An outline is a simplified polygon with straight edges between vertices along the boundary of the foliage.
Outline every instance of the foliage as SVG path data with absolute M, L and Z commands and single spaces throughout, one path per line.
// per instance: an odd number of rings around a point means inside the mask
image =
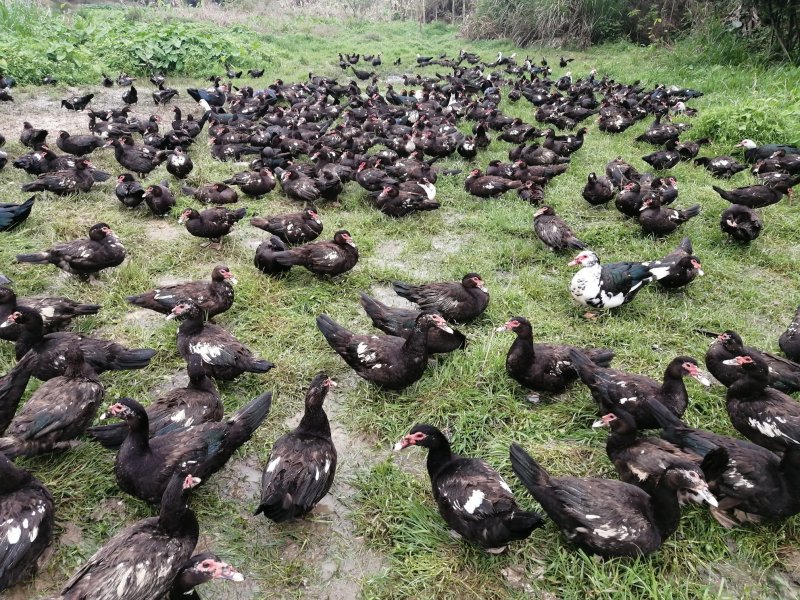
M 795 63 L 800 65 L 800 5 L 797 1 L 777 0 L 745 0 L 742 4 L 741 10 L 745 13 L 749 12 L 762 22 L 769 30 L 771 34 L 771 48 L 774 41 L 774 52 Z M 741 27 L 743 23 L 740 19 L 731 20 L 731 25 Z
M 171 19 L 155 24 L 151 13 L 135 9 L 128 12 L 85 8 L 76 13 L 64 16 L 52 14 L 48 9 L 16 0 L 0 3 L 0 70 L 13 74 L 21 84 L 38 83 L 44 75 L 51 75 L 65 83 L 86 83 L 94 81 L 104 72 L 112 74 L 122 71 L 142 75 L 156 71 L 171 74 L 199 74 L 218 70 L 220 65 L 232 63 L 244 68 L 267 65 L 273 61 L 274 49 L 259 36 L 241 26 L 226 28 Z

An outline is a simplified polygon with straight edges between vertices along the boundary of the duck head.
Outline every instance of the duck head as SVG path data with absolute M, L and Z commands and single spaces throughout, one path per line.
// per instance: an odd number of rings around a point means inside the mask
M 485 283 L 479 274 L 475 273 L 467 273 L 462 279 L 461 284 L 466 288 L 476 288 L 487 294 L 489 293 L 488 287 L 485 284 Z
M 435 448 L 448 443 L 447 439 L 441 431 L 433 426 L 425 424 L 418 424 L 413 427 L 410 432 L 395 444 L 394 451 L 400 451 L 411 446 L 422 446 L 428 448 Z
M 588 250 L 584 250 L 568 263 L 568 266 L 573 266 L 590 267 L 599 264 L 599 260 L 597 256 L 594 252 Z

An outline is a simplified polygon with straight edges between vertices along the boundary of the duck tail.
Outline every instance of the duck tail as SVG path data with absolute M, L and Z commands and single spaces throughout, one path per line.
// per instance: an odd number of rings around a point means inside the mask
M 318 316 L 316 320 L 316 325 L 331 346 L 344 346 L 349 338 L 349 332 L 337 323 L 326 314 L 323 313 Z
M 124 423 L 115 423 L 113 424 L 90 427 L 85 432 L 104 447 L 108 449 L 117 449 L 121 446 L 128 434 L 128 426 Z
M 258 507 L 254 513 L 254 515 L 262 514 L 274 522 L 279 523 L 289 521 L 295 517 L 295 509 L 293 500 L 291 494 L 287 492 L 283 495 L 276 493 L 268 497 L 262 499 Z
M 597 366 L 587 354 L 577 349 L 570 349 L 569 356 L 573 367 L 584 384 L 590 387 L 595 381 L 595 374 L 594 370 Z
M 515 513 L 505 524 L 511 534 L 511 539 L 524 539 L 528 537 L 533 530 L 544 525 L 544 519 L 539 513 L 532 511 L 521 511 Z
M 550 478 L 547 472 L 518 444 L 512 443 L 510 447 L 510 457 L 513 470 L 528 490 L 532 491 L 538 488 L 550 486 Z
M 686 221 L 700 214 L 701 206 L 698 204 L 678 212 L 680 216 L 681 216 L 682 220 Z
M 394 281 L 392 284 L 393 289 L 396 294 L 410 301 L 415 302 L 417 297 L 416 293 L 414 291 L 414 286 L 413 285 L 398 281 Z
M 254 373 L 265 373 L 275 367 L 275 364 L 263 359 L 252 358 L 247 365 L 247 371 Z
M 18 263 L 47 264 L 49 261 L 50 253 L 46 251 L 41 252 L 28 254 L 22 254 L 16 255 L 16 260 Z
M 101 305 L 93 304 L 79 304 L 74 307 L 74 311 L 76 316 L 81 316 L 92 315 L 97 314 L 102 307 Z
M 691 256 L 693 253 L 693 248 L 692 243 L 689 237 L 684 237 L 679 244 L 679 248 Z
M 133 350 L 129 350 L 119 353 L 116 358 L 112 363 L 111 370 L 126 370 L 141 369 L 145 367 L 149 364 L 150 360 L 155 354 L 157 350 L 151 349 L 137 349 Z
M 605 348 L 592 348 L 584 351 L 585 355 L 595 364 L 604 368 L 608 368 L 615 355 L 613 350 Z
M 646 405 L 651 414 L 658 423 L 663 429 L 684 428 L 685 426 L 682 420 L 671 411 L 661 402 L 654 398 L 648 398 L 646 401 Z
M 29 183 L 21 185 L 21 191 L 28 192 L 45 191 L 45 187 L 43 186 L 42 182 L 36 180 Z
M 246 405 L 231 417 L 230 422 L 239 422 L 243 423 L 245 429 L 251 433 L 261 425 L 270 412 L 272 400 L 272 392 L 265 392 L 252 400 Z
M 724 199 L 725 199 L 730 201 L 729 192 L 717 186 L 713 185 L 712 185 L 712 189 L 720 196 Z
M 360 298 L 360 303 L 363 308 L 374 324 L 383 323 L 386 321 L 384 313 L 386 306 L 363 292 L 359 294 Z

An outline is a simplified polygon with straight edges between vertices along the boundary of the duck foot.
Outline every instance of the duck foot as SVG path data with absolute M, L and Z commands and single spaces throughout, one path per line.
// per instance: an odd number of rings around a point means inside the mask
M 599 318 L 599 313 L 589 311 L 583 314 L 583 318 L 588 320 L 595 321 Z
M 459 540 L 463 539 L 463 536 L 454 530 L 450 529 L 452 530 L 449 530 L 449 535 L 453 538 L 457 540 Z
M 541 400 L 540 395 L 537 393 L 532 392 L 526 396 L 526 401 L 533 404 L 538 404 Z
M 485 551 L 490 554 L 497 555 L 499 555 L 503 553 L 507 550 L 508 546 L 502 546 L 504 547 L 494 548 L 486 548 Z

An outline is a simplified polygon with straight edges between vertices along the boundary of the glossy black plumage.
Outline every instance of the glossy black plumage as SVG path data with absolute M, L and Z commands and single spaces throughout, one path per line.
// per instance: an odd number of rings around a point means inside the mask
M 118 532 L 98 550 L 73 576 L 65 585 L 55 600 L 97 599 L 132 600 L 156 600 L 168 593 L 179 571 L 191 556 L 199 536 L 199 527 L 196 517 L 188 506 L 190 490 L 201 482 L 197 477 L 177 473 L 171 478 L 161 501 L 159 516 L 144 518 Z
M 705 157 L 701 157 L 694 160 L 695 165 L 704 167 L 714 176 L 720 178 L 729 178 L 737 173 L 745 170 L 747 166 L 740 163 L 730 156 L 719 156 L 711 158 Z
M 263 167 L 257 171 L 241 172 L 224 181 L 225 184 L 238 186 L 242 193 L 248 196 L 258 198 L 272 191 L 276 185 L 276 181 L 272 173 L 269 169 Z
M 361 292 L 360 302 L 365 311 L 372 321 L 373 325 L 385 333 L 399 337 L 408 338 L 413 330 L 416 320 L 422 311 L 412 309 L 392 307 L 382 303 Z M 467 343 L 466 338 L 462 333 L 454 329 L 450 333 L 437 327 L 428 330 L 427 341 L 427 349 L 430 354 L 446 353 L 465 348 Z
M 38 480 L 12 463 L 6 456 L 0 453 L 0 593 L 36 572 L 38 559 L 50 543 L 52 536 L 55 510 L 52 496 L 46 487 Z
M 100 137 L 92 135 L 71 135 L 65 131 L 60 131 L 56 141 L 58 148 L 67 153 L 76 156 L 83 156 L 89 154 L 95 150 L 104 146 L 105 140 Z
M 786 330 L 781 335 L 778 342 L 781 349 L 789 359 L 796 362 L 800 361 L 800 307 L 798 307 L 792 320 Z
M 790 360 L 761 351 L 753 347 L 744 347 L 742 337 L 735 331 L 727 330 L 718 336 L 708 349 L 705 358 L 706 365 L 710 373 L 725 386 L 729 387 L 743 375 L 743 369 L 735 364 L 725 364 L 726 361 L 743 354 L 758 356 L 768 364 L 768 385 L 786 393 L 792 393 L 800 390 L 800 365 Z
M 284 214 L 266 218 L 256 217 L 251 219 L 250 224 L 260 229 L 270 232 L 287 244 L 301 244 L 313 241 L 319 236 L 323 229 L 323 225 L 316 210 L 312 208 L 307 208 L 301 212 Z
M 166 155 L 166 168 L 167 172 L 179 179 L 184 179 L 192 172 L 194 165 L 190 156 L 185 152 L 181 146 L 177 146 L 170 152 Z
M 763 227 L 759 214 L 749 207 L 737 204 L 734 204 L 723 212 L 720 219 L 720 226 L 723 231 L 738 241 L 748 243 L 758 237 Z
M 738 523 L 751 522 L 759 523 L 765 520 L 784 519 L 800 512 L 800 445 L 793 444 L 788 446 L 782 459 L 769 450 L 750 442 L 687 426 L 667 409 L 657 403 L 652 403 L 650 408 L 663 430 L 662 437 L 701 459 L 718 448 L 723 448 L 729 457 L 727 463 L 720 473 L 708 477 L 709 485 L 720 503 L 717 510 L 712 509 L 712 514 L 723 526 L 732 527 Z
M 291 248 L 275 256 L 276 263 L 286 266 L 298 265 L 304 267 L 313 273 L 321 275 L 337 276 L 350 270 L 356 265 L 359 256 L 357 248 L 349 232 L 340 230 L 335 233 L 332 241 L 314 242 Z
M 111 414 L 126 421 L 129 431 L 118 452 L 115 463 L 115 475 L 118 484 L 123 491 L 148 502 L 158 505 L 171 478 L 187 464 L 194 474 L 205 479 L 220 469 L 240 446 L 250 439 L 251 435 L 267 416 L 270 410 L 272 394 L 268 392 L 255 398 L 229 418 L 221 422 L 208 422 L 188 428 L 166 432 L 150 439 L 148 417 L 144 408 L 136 401 L 122 397 L 109 410 Z
M 427 334 L 429 329 L 436 327 L 451 331 L 441 316 L 431 313 L 421 313 L 415 322 L 413 329 L 407 339 L 390 335 L 360 335 L 347 330 L 324 313 L 316 318 L 317 326 L 329 344 L 359 376 L 384 388 L 396 390 L 404 389 L 421 378 L 428 363 Z
M 566 539 L 585 552 L 605 557 L 646 555 L 656 551 L 678 527 L 681 513 L 676 491 L 688 483 L 680 470 L 668 469 L 661 478 L 652 496 L 640 488 L 624 482 L 599 478 L 552 477 L 517 444 L 512 444 L 510 452 L 512 468 L 528 490 L 559 528 Z
M 130 350 L 115 342 L 85 336 L 68 332 L 57 332 L 44 335 L 42 318 L 37 311 L 19 305 L 15 311 L 1 324 L 0 329 L 14 322 L 22 328 L 15 344 L 16 357 L 19 361 L 28 351 L 32 351 L 35 359 L 31 368 L 33 376 L 44 381 L 64 374 L 66 367 L 65 355 L 70 346 L 79 345 L 84 354 L 85 359 L 98 374 L 108 370 L 140 369 L 146 367 L 151 357 L 155 354 L 155 350 L 147 349 Z
M 221 247 L 223 237 L 230 233 L 236 223 L 246 216 L 247 208 L 241 208 L 233 211 L 223 207 L 213 207 L 200 212 L 191 208 L 184 209 L 179 219 L 179 224 L 184 224 L 188 232 L 195 237 L 205 238 L 211 240 L 207 245 L 214 243 Z
M 693 249 L 690 239 L 686 236 L 675 249 L 662 258 L 642 263 L 656 275 L 658 284 L 662 287 L 669 289 L 676 289 L 687 285 L 697 277 L 704 274 L 701 263 L 697 257 L 693 255 Z
M 655 195 L 649 195 L 642 200 L 642 204 L 638 216 L 639 223 L 644 233 L 659 235 L 666 235 L 676 230 L 679 226 L 700 213 L 701 205 L 695 205 L 686 209 L 678 210 L 661 206 L 661 200 Z
M 620 262 L 601 264 L 596 254 L 589 250 L 585 250 L 567 264 L 582 267 L 572 278 L 569 287 L 571 296 L 579 303 L 588 307 L 604 309 L 617 307 L 633 300 L 643 286 L 657 278 L 647 266 L 639 262 Z
M 276 259 L 279 254 L 285 252 L 288 248 L 284 242 L 276 236 L 273 236 L 261 242 L 256 250 L 254 258 L 254 265 L 264 274 L 275 276 L 280 276 L 284 275 L 290 271 L 291 266 L 286 266 L 278 263 Z
M 560 251 L 570 249 L 585 249 L 586 245 L 574 235 L 573 231 L 562 218 L 557 215 L 552 207 L 548 206 L 542 206 L 535 212 L 533 222 L 533 229 L 537 236 L 545 245 L 550 251 Z
M 722 189 L 717 186 L 711 186 L 722 198 L 727 200 L 733 204 L 743 205 L 752 208 L 758 208 L 768 206 L 779 202 L 791 187 L 800 181 L 800 176 L 788 180 L 776 182 L 771 185 L 756 185 L 748 186 L 727 190 Z
M 88 239 L 81 239 L 57 244 L 50 249 L 31 254 L 20 254 L 16 256 L 16 261 L 35 264 L 51 264 L 68 273 L 84 277 L 93 275 L 104 269 L 118 266 L 125 260 L 126 250 L 119 238 L 106 223 L 97 223 L 90 228 Z
M 602 176 L 598 177 L 595 173 L 588 174 L 588 180 L 582 192 L 582 196 L 586 201 L 595 206 L 605 204 L 612 200 L 615 194 L 615 189 L 610 180 L 606 177 Z
M 157 167 L 166 159 L 166 155 L 155 148 L 145 145 L 135 145 L 129 137 L 125 141 L 115 138 L 105 144 L 108 145 L 113 145 L 115 158 L 121 166 L 143 177 L 149 173 Z
M 337 462 L 337 451 L 331 439 L 330 425 L 322 405 L 331 386 L 335 385 L 327 375 L 321 372 L 314 377 L 306 394 L 304 414 L 298 426 L 292 431 L 278 438 L 273 445 L 262 475 L 262 484 L 261 500 L 255 514 L 261 514 L 276 522 L 283 522 L 306 515 L 328 492 L 334 480 Z
M 58 195 L 68 195 L 83 192 L 88 192 L 92 187 L 95 181 L 92 171 L 92 164 L 85 158 L 74 159 L 74 167 L 68 167 L 62 170 L 44 172 L 34 181 L 21 186 L 22 191 L 30 192 L 43 191 L 48 191 Z M 46 167 L 50 169 L 52 165 Z
M 534 343 L 532 326 L 529 320 L 523 317 L 513 317 L 497 331 L 510 331 L 517 335 L 509 349 L 506 358 L 506 370 L 510 377 L 527 388 L 536 391 L 556 393 L 563 391 L 570 382 L 576 380 L 578 375 L 571 361 L 570 352 L 574 347 L 567 345 Z M 591 360 L 602 367 L 608 367 L 615 354 L 612 350 L 604 348 L 589 348 L 580 350 Z
M 94 94 L 89 94 L 82 96 L 74 96 L 70 98 L 61 100 L 60 106 L 73 111 L 80 111 L 84 110 L 94 97 Z
M 19 456 L 34 456 L 55 450 L 69 448 L 77 437 L 82 434 L 91 423 L 104 396 L 105 390 L 91 366 L 85 363 L 82 349 L 78 345 L 69 347 L 65 354 L 66 367 L 64 375 L 50 379 L 41 385 L 16 414 L 0 440 L 0 452 L 13 459 Z
M 423 311 L 435 311 L 442 315 L 445 319 L 460 322 L 466 322 L 474 319 L 484 312 L 489 302 L 489 293 L 482 278 L 476 273 L 467 273 L 460 282 L 434 283 L 415 285 L 397 281 L 392 283 L 395 293 L 406 299 L 419 305 Z
M 36 359 L 34 353 L 28 353 L 14 365 L 6 375 L 0 378 L 0 436 L 5 431 L 15 414 L 20 401 L 26 389 L 31 376 L 31 371 Z
M 743 370 L 743 374 L 729 386 L 726 397 L 726 406 L 729 417 L 735 429 L 754 443 L 776 452 L 783 452 L 790 446 L 800 445 L 800 404 L 795 399 L 776 389 L 769 387 L 769 368 L 766 361 L 757 353 L 746 352 L 728 361 L 736 364 Z
M 182 187 L 182 192 L 186 195 L 192 196 L 197 200 L 203 203 L 217 205 L 230 204 L 238 202 L 238 195 L 236 190 L 223 183 L 211 183 L 195 188 L 186 186 Z
M 231 380 L 246 372 L 265 373 L 275 366 L 269 361 L 256 358 L 249 349 L 223 328 L 217 325 L 203 321 L 201 309 L 194 304 L 182 302 L 174 307 L 171 315 L 183 319 L 177 331 L 177 348 L 182 357 L 188 361 L 191 355 L 199 355 L 202 359 L 207 376 L 220 380 Z
M 118 200 L 127 208 L 134 208 L 144 202 L 145 190 L 139 182 L 135 180 L 134 176 L 129 173 L 125 173 L 118 176 L 117 180 L 117 184 L 115 188 L 115 194 Z
M 19 204 L 9 203 L 0 203 L 0 232 L 9 231 L 16 227 L 26 220 L 29 216 L 33 207 L 36 197 L 34 196 Z
M 22 144 L 28 147 L 36 149 L 40 145 L 46 142 L 46 139 L 48 135 L 48 130 L 35 128 L 29 122 L 25 121 L 23 124 L 23 128 L 19 139 Z
M 140 294 L 126 297 L 127 301 L 134 305 L 168 315 L 177 304 L 186 301 L 194 303 L 202 312 L 206 319 L 211 319 L 215 316 L 225 312 L 232 306 L 234 299 L 234 286 L 236 279 L 230 269 L 225 265 L 217 265 L 212 269 L 210 281 L 195 281 L 165 286 Z
M 707 386 L 711 384 L 698 367 L 695 359 L 685 356 L 679 356 L 671 360 L 665 370 L 662 383 L 643 375 L 628 373 L 620 370 L 601 367 L 592 362 L 586 355 L 573 349 L 570 353 L 571 361 L 581 380 L 590 389 L 592 396 L 597 403 L 601 414 L 606 414 L 613 411 L 615 407 L 620 405 L 634 417 L 637 427 L 643 429 L 655 427 L 657 423 L 649 411 L 647 400 L 654 398 L 659 401 L 675 414 L 680 417 L 686 409 L 689 400 L 683 377 L 690 376 Z
M 186 387 L 174 388 L 165 395 L 151 402 L 146 408 L 149 424 L 149 437 L 153 437 L 184 428 L 208 422 L 217 422 L 222 419 L 224 412 L 220 396 L 214 383 L 206 376 L 201 357 L 192 354 L 187 362 L 187 372 L 189 381 Z M 128 429 L 125 423 L 115 423 L 108 425 L 101 425 L 87 428 L 87 433 L 106 448 L 119 448 L 127 435 Z
M 166 216 L 176 204 L 174 195 L 170 190 L 166 181 L 162 181 L 161 184 L 154 184 L 147 187 L 144 194 L 144 200 L 151 212 L 157 216 Z
M 24 306 L 36 310 L 41 316 L 45 331 L 55 331 L 68 324 L 76 317 L 96 314 L 100 309 L 101 305 L 80 303 L 64 297 L 17 297 L 12 288 L 0 286 L 0 324 L 7 319 L 9 315 L 13 313 L 17 306 Z M 0 328 L 0 339 L 11 341 L 16 341 L 19 336 L 19 327 L 15 324 L 8 324 L 7 326 Z
M 428 449 L 427 470 L 431 481 L 432 491 L 441 516 L 457 535 L 493 553 L 501 553 L 510 542 L 527 538 L 534 529 L 543 525 L 543 519 L 538 513 L 522 510 L 518 505 L 510 488 L 499 473 L 484 460 L 465 457 L 452 453 L 449 441 L 438 428 L 426 424 L 418 424 L 394 446 L 396 451 L 412 446 L 421 446 Z

